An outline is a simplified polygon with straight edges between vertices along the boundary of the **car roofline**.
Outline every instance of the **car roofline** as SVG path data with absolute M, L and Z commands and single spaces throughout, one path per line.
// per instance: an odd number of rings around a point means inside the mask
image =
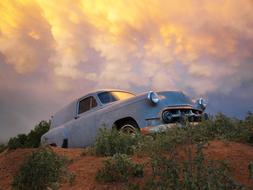
M 95 91 L 92 91 L 85 93 L 86 94 L 80 97 L 75 99 L 74 101 L 79 101 L 85 98 L 85 97 L 97 95 L 97 94 L 105 92 L 109 92 L 113 91 L 124 92 L 134 94 L 132 95 L 136 96 L 136 94 L 132 92 L 124 90 L 118 89 L 99 89 Z

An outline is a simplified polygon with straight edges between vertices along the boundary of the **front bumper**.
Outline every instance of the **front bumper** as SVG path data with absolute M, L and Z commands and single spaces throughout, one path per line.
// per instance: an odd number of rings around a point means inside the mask
M 180 123 L 172 123 L 168 124 L 163 124 L 155 126 L 147 126 L 140 129 L 142 135 L 143 134 L 151 134 L 155 133 L 164 132 L 169 129 L 172 128 L 177 127 L 182 128 L 180 127 L 185 127 L 185 125 Z M 196 125 L 200 122 L 191 122 L 190 125 Z

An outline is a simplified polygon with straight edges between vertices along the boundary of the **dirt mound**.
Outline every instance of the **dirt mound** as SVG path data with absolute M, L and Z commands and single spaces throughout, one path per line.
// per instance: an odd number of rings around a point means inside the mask
M 12 180 L 14 175 L 15 175 L 20 165 L 22 164 L 25 157 L 33 151 L 33 149 L 17 149 L 19 150 L 11 151 L 4 151 L 4 152 L 0 154 L 0 190 L 10 189 Z
M 248 165 L 250 161 L 253 161 L 253 146 L 251 146 L 243 144 L 230 142 L 212 141 L 209 145 L 205 151 L 206 158 L 220 160 L 226 160 L 228 161 L 230 165 L 235 178 L 235 179 L 244 184 L 248 185 L 253 190 L 253 180 L 250 180 L 249 177 Z
M 120 183 L 106 184 L 98 184 L 95 180 L 95 176 L 96 172 L 102 165 L 102 161 L 108 158 L 83 155 L 84 149 L 68 149 L 54 148 L 54 151 L 58 154 L 63 155 L 67 157 L 72 160 L 71 164 L 69 166 L 69 170 L 73 172 L 76 176 L 74 184 L 70 186 L 69 184 L 62 184 L 61 189 L 65 190 L 70 189 L 82 190 L 85 189 L 89 190 L 90 189 L 122 189 L 124 185 Z M 204 151 L 206 158 L 219 160 L 224 159 L 230 163 L 234 177 L 240 182 L 248 186 L 249 187 L 253 187 L 253 182 L 249 180 L 248 163 L 253 160 L 253 147 L 248 145 L 233 142 L 211 141 L 207 146 Z M 19 150 L 5 152 L 0 155 L 0 189 L 11 189 L 11 184 L 13 177 L 24 160 L 26 156 L 30 154 L 35 149 L 17 149 Z M 144 169 L 145 175 L 144 179 L 130 179 L 136 182 L 143 183 L 151 171 L 150 165 L 148 163 Z M 147 157 L 141 158 L 133 157 L 134 162 L 143 163 L 148 161 Z M 181 156 L 182 160 L 183 158 L 182 154 Z

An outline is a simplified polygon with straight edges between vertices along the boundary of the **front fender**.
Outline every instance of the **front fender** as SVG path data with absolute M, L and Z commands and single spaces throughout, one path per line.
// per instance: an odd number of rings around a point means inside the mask
M 128 104 L 124 104 L 124 107 L 119 104 L 116 105 L 118 106 L 114 106 L 106 108 L 106 110 L 99 110 L 99 112 L 96 121 L 96 125 L 99 127 L 106 127 L 110 128 L 117 120 L 129 117 L 133 118 L 137 123 L 139 127 L 140 128 L 145 127 L 147 124 L 147 119 L 154 118 L 156 118 L 159 112 L 160 108 L 159 106 L 154 106 L 150 103 L 148 99 L 143 97 L 142 99 L 138 99 L 138 101 L 128 102 Z

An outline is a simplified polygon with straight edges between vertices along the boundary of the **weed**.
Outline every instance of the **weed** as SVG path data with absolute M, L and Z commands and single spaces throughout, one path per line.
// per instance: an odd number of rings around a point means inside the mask
M 138 135 L 134 136 L 133 136 L 123 133 L 120 132 L 115 129 L 109 130 L 105 128 L 101 128 L 97 137 L 95 144 L 93 148 L 96 155 L 108 156 L 112 156 L 117 153 L 130 155 L 134 153 L 134 149 L 138 142 Z
M 73 185 L 75 181 L 76 177 L 76 175 L 72 172 L 66 172 L 66 176 L 67 180 L 70 184 L 71 185 Z
M 251 161 L 248 165 L 249 177 L 249 178 L 253 180 L 253 164 Z
M 187 159 L 183 162 L 178 162 L 173 156 L 169 157 L 161 155 L 154 155 L 152 158 L 152 171 L 153 175 L 150 179 L 145 185 L 144 189 L 171 189 L 176 190 L 183 189 L 187 190 L 204 189 L 208 190 L 225 189 L 243 189 L 243 186 L 237 183 L 231 176 L 228 165 L 225 161 L 205 160 L 203 152 L 203 144 L 199 143 L 197 146 L 196 156 L 193 156 L 192 149 L 190 146 L 186 150 Z
M 137 184 L 128 183 L 126 188 L 124 189 L 127 190 L 140 190 L 140 186 L 141 185 Z
M 26 147 L 36 148 L 40 146 L 41 136 L 47 132 L 49 130 L 50 126 L 50 122 L 42 121 L 37 125 L 36 125 L 34 129 L 30 131 L 30 132 L 27 136 L 27 141 L 25 145 L 26 145 Z
M 246 116 L 244 120 L 240 120 L 235 118 L 230 118 L 221 113 L 219 113 L 213 117 L 209 120 L 201 122 L 200 124 L 196 126 L 196 132 L 197 132 L 202 129 L 202 136 L 208 138 L 208 140 L 217 139 L 222 139 L 236 141 L 246 143 L 253 143 L 253 115 L 250 113 Z
M 101 155 L 112 155 L 116 154 L 118 157 L 106 161 L 104 166 L 97 174 L 97 179 L 108 182 L 113 181 L 126 181 L 130 175 L 129 173 L 127 157 L 117 155 L 116 153 L 122 153 L 129 154 L 136 153 L 139 155 L 146 155 L 151 157 L 152 175 L 146 183 L 143 189 L 183 189 L 188 190 L 203 189 L 207 190 L 224 189 L 243 189 L 244 187 L 233 179 L 230 172 L 229 165 L 225 160 L 206 160 L 203 151 L 204 146 L 208 141 L 216 139 L 232 141 L 236 141 L 244 143 L 253 143 L 253 116 L 250 112 L 243 121 L 238 119 L 228 117 L 220 113 L 208 120 L 204 120 L 197 125 L 193 126 L 187 121 L 185 127 L 177 128 L 171 128 L 165 131 L 147 136 L 137 136 L 135 137 L 127 136 L 116 131 L 102 130 L 100 132 L 95 145 L 95 153 Z M 175 157 L 179 145 L 186 145 L 185 152 L 187 158 L 180 163 Z M 253 178 L 253 166 L 249 163 L 249 170 L 250 178 Z M 133 184 L 129 184 L 128 189 L 139 189 L 139 185 Z
M 10 140 L 8 142 L 8 148 L 11 149 L 24 148 L 26 147 L 27 135 L 23 134 L 20 134 L 16 137 L 10 138 Z
M 97 172 L 96 176 L 96 180 L 100 182 L 112 182 L 116 181 L 125 182 L 127 181 L 129 177 L 143 177 L 143 165 L 139 164 L 134 164 L 128 156 L 124 154 L 115 154 L 113 157 L 105 161 L 104 164 L 103 168 L 99 169 Z
M 1 153 L 7 149 L 7 146 L 4 144 L 0 144 L 0 153 Z
M 42 121 L 37 125 L 36 125 L 34 129 L 30 131 L 31 132 L 27 135 L 25 134 L 21 134 L 17 135 L 17 137 L 10 138 L 9 142 L 8 140 L 8 145 L 7 145 L 9 149 L 26 148 L 36 148 L 40 146 L 40 144 L 41 136 L 49 130 L 50 126 L 50 122 Z
M 58 182 L 66 178 L 69 174 L 66 167 L 67 159 L 63 157 L 61 157 L 56 154 L 49 148 L 43 147 L 34 152 L 28 157 L 24 163 L 20 168 L 17 174 L 14 178 L 12 185 L 13 189 L 26 190 L 26 189 L 35 190 L 43 190 L 49 188 L 55 189 Z M 72 176 L 68 179 L 72 180 Z
M 97 155 L 111 156 L 117 153 L 127 154 L 130 155 L 136 153 L 139 155 L 150 155 L 154 152 L 163 152 L 165 151 L 170 154 L 173 154 L 175 147 L 181 144 L 188 144 L 205 143 L 213 139 L 217 139 L 242 142 L 247 143 L 253 143 L 253 117 L 250 112 L 244 120 L 239 120 L 234 118 L 230 118 L 221 113 L 220 113 L 213 117 L 208 120 L 204 120 L 197 125 L 193 126 L 187 121 L 185 127 L 179 127 L 171 128 L 165 131 L 158 133 L 152 134 L 149 136 L 145 136 L 137 135 L 133 137 L 126 134 L 121 133 L 116 130 L 100 129 L 100 130 L 93 148 L 93 152 Z

